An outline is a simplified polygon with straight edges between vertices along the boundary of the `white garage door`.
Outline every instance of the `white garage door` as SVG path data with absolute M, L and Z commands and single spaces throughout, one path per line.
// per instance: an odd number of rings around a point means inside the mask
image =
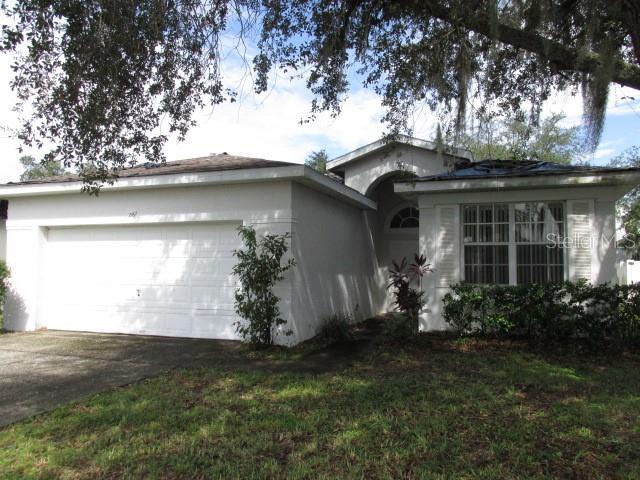
M 236 281 L 231 272 L 235 260 L 231 252 L 240 246 L 235 224 L 227 223 L 209 224 L 167 224 L 143 226 L 113 226 L 58 228 L 49 228 L 44 256 L 43 295 L 41 322 L 50 329 L 212 338 L 236 338 L 233 322 L 237 320 L 233 306 Z

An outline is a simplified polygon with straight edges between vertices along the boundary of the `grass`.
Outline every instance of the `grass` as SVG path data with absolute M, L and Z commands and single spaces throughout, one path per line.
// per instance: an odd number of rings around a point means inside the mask
M 243 371 L 212 368 L 174 371 L 157 378 L 100 395 L 0 430 L 0 478 L 489 478 L 640 478 L 640 359 L 635 356 L 604 357 L 560 356 L 523 350 L 520 346 L 496 341 L 463 341 L 431 335 L 423 335 L 410 345 L 376 343 L 360 361 L 330 373 Z

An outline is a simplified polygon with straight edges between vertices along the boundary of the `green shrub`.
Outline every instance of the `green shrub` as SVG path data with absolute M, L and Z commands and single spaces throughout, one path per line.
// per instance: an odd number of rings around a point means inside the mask
M 341 343 L 350 341 L 354 338 L 351 329 L 352 319 L 350 315 L 343 315 L 335 314 L 324 320 L 318 332 L 317 337 L 331 343 Z
M 405 341 L 415 336 L 417 331 L 413 319 L 405 313 L 390 313 L 384 321 L 382 328 L 382 333 L 379 338 L 386 340 L 401 341 Z
M 10 276 L 10 271 L 8 267 L 4 261 L 0 260 L 0 324 L 0 333 L 3 329 L 4 325 L 4 306 L 7 292 L 9 287 L 8 280 Z
M 288 250 L 287 241 L 290 237 L 289 233 L 282 235 L 265 235 L 258 240 L 255 229 L 251 226 L 242 226 L 237 229 L 244 242 L 244 249 L 234 251 L 234 256 L 238 257 L 238 263 L 233 267 L 233 272 L 239 279 L 240 285 L 235 292 L 235 310 L 245 321 L 235 322 L 236 330 L 244 340 L 258 346 L 267 346 L 273 344 L 273 335 L 276 328 L 286 323 L 280 316 L 279 299 L 272 290 L 276 284 L 284 278 L 284 274 L 296 264 L 292 258 L 282 264 L 282 259 Z
M 553 284 L 537 284 L 513 286 L 460 284 L 454 285 L 444 298 L 443 316 L 448 323 L 461 333 L 467 335 L 519 336 L 540 341 L 580 341 L 593 348 L 609 345 L 631 346 L 640 345 L 640 285 L 592 285 L 582 281 Z

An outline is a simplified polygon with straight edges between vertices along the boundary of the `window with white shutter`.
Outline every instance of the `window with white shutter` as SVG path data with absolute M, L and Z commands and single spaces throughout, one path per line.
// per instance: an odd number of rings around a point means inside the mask
M 463 263 L 464 281 L 472 283 L 522 284 L 533 283 L 559 282 L 564 280 L 565 252 L 562 241 L 565 231 L 564 203 L 560 202 L 529 202 L 525 203 L 476 204 L 461 206 L 462 223 Z

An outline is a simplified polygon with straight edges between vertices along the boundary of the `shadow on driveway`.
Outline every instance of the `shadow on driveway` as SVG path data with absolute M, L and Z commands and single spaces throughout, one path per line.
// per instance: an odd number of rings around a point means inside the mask
M 374 321 L 373 326 L 360 332 L 353 341 L 324 348 L 309 355 L 293 360 L 273 360 L 247 357 L 247 351 L 239 341 L 230 341 L 72 332 L 46 331 L 0 335 L 0 427 L 33 415 L 49 411 L 62 404 L 117 387 L 133 383 L 174 368 L 209 367 L 256 370 L 304 372 L 313 374 L 337 370 L 345 367 L 362 356 L 379 330 Z
M 51 331 L 7 334 L 0 336 L 0 427 L 27 417 L 50 410 L 61 404 L 119 386 L 135 382 L 173 368 L 196 366 L 205 364 L 216 365 L 240 356 L 241 343 L 231 341 L 154 337 Z

